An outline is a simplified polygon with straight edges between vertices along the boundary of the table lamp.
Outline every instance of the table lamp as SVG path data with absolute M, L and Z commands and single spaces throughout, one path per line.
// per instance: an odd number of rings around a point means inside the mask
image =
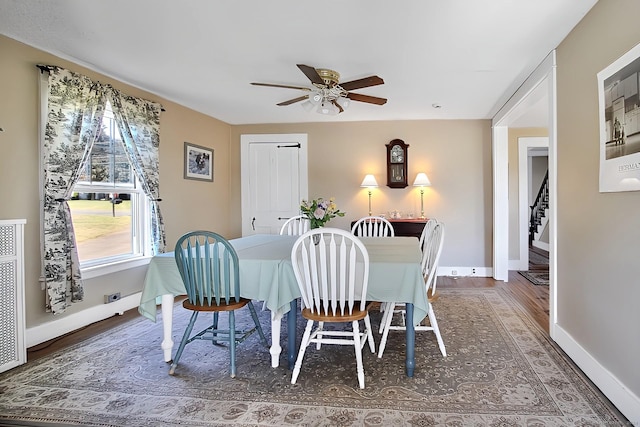
M 423 200 L 424 188 L 426 186 L 430 186 L 431 184 L 426 174 L 424 173 L 418 173 L 414 181 L 413 186 L 417 186 L 420 187 L 421 205 L 421 214 L 420 219 L 425 219 L 424 210 Z
M 378 187 L 378 185 L 374 175 L 370 174 L 367 174 L 364 178 L 361 184 L 361 187 L 366 188 L 368 188 L 369 204 L 369 216 L 372 216 L 371 202 L 372 188 L 374 188 Z

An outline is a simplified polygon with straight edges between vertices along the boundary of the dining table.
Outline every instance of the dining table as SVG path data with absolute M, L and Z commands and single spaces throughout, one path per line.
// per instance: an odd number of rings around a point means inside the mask
M 281 353 L 281 319 L 287 315 L 287 358 L 289 369 L 293 367 L 297 355 L 296 330 L 298 303 L 300 293 L 291 262 L 291 250 L 299 236 L 257 234 L 229 240 L 238 255 L 241 297 L 264 302 L 263 306 L 271 312 L 271 345 L 270 350 L 272 367 L 278 367 Z M 426 290 L 420 264 L 421 254 L 418 240 L 413 237 L 359 237 L 369 253 L 369 281 L 366 296 L 367 301 L 386 302 L 404 302 L 406 306 L 406 319 L 414 319 L 406 322 L 406 345 L 405 370 L 407 376 L 412 377 L 415 369 L 415 327 L 429 313 Z M 172 334 L 174 297 L 187 294 L 176 264 L 173 251 L 155 255 L 151 260 L 145 278 L 138 310 L 141 315 L 155 322 L 158 314 L 157 304 L 161 305 L 163 332 L 162 348 L 165 361 L 170 362 L 173 346 Z

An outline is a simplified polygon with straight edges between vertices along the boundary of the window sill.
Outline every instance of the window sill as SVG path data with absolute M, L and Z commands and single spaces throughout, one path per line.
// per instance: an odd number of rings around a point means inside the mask
M 148 256 L 140 257 L 104 264 L 97 266 L 93 266 L 85 268 L 81 268 L 82 279 L 89 279 L 129 269 L 147 265 L 149 264 L 152 257 Z

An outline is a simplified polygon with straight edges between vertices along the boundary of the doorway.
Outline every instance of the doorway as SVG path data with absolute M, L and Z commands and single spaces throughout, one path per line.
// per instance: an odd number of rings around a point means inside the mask
M 494 221 L 493 274 L 496 280 L 508 281 L 509 259 L 509 235 L 508 228 L 509 220 L 508 179 L 508 152 L 509 128 L 530 127 L 522 124 L 527 121 L 529 112 L 544 111 L 543 120 L 548 130 L 549 146 L 549 250 L 549 330 L 551 337 L 555 339 L 555 325 L 557 321 L 556 286 L 556 229 L 557 171 L 556 148 L 556 66 L 555 51 L 552 51 L 542 62 L 523 84 L 495 115 L 492 122 L 493 138 L 493 167 Z
M 510 269 L 525 271 L 529 269 L 530 248 L 529 227 L 531 208 L 539 190 L 542 179 L 548 170 L 548 161 L 549 139 L 545 137 L 519 137 L 518 142 L 518 246 L 519 258 L 516 263 L 510 263 Z M 548 238 L 545 247 L 541 248 L 548 252 Z

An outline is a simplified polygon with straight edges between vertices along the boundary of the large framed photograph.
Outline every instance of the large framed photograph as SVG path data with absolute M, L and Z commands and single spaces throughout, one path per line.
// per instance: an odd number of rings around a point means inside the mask
M 599 98 L 600 148 L 600 164 L 599 187 L 600 192 L 640 191 L 640 98 L 639 94 L 640 64 L 640 43 L 606 68 L 597 74 Z
M 214 153 L 212 149 L 185 142 L 184 145 L 184 179 L 191 179 L 209 181 L 213 181 L 214 175 L 213 167 Z

